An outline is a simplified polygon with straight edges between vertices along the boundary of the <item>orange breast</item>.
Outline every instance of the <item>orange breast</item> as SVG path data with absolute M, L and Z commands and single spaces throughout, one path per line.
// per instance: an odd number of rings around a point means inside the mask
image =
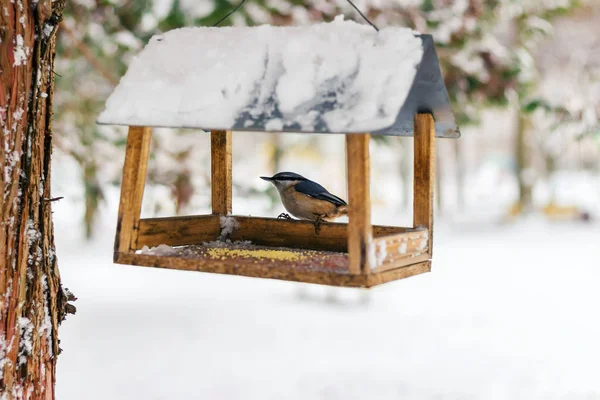
M 300 219 L 314 220 L 319 216 L 326 217 L 330 215 L 336 214 L 336 206 L 330 202 L 316 199 L 301 193 L 296 192 L 292 187 L 281 194 L 282 201 L 284 206 L 289 213 Z

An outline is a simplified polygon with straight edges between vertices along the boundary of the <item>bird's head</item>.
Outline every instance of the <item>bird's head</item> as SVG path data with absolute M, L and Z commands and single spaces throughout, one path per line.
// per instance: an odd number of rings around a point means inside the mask
M 267 181 L 273 183 L 275 187 L 279 190 L 286 189 L 296 184 L 301 181 L 306 181 L 306 178 L 298 174 L 291 172 L 279 172 L 271 177 L 267 177 L 261 176 L 260 178 Z

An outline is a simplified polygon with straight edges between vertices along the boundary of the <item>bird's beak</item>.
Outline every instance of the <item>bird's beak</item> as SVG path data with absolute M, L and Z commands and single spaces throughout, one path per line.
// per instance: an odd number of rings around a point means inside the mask
M 273 179 L 274 178 L 261 176 L 260 178 L 266 181 L 272 181 Z

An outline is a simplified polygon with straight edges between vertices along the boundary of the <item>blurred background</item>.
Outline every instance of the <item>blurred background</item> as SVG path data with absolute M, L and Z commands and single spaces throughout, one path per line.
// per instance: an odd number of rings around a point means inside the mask
M 451 101 L 462 132 L 462 139 L 436 141 L 436 247 L 432 273 L 389 284 L 373 291 L 327 289 L 309 285 L 117 266 L 111 260 L 126 133 L 123 127 L 96 126 L 95 120 L 129 63 L 153 35 L 179 27 L 212 25 L 239 3 L 225 0 L 69 1 L 58 38 L 54 106 L 53 196 L 65 196 L 54 207 L 57 248 L 64 283 L 79 297 L 77 314 L 63 324 L 57 391 L 59 399 L 182 398 L 321 398 L 325 399 L 450 398 L 600 398 L 600 386 L 592 373 L 599 357 L 597 316 L 600 239 L 600 0 L 355 0 L 355 4 L 379 27 L 404 26 L 433 35 Z M 234 132 L 233 152 L 234 214 L 276 216 L 283 210 L 276 192 L 257 177 L 288 169 L 318 181 L 334 193 L 346 197 L 344 136 L 292 134 L 283 135 Z M 210 208 L 210 136 L 202 131 L 155 129 L 143 208 L 144 217 L 206 213 Z M 384 137 L 371 144 L 373 223 L 410 225 L 412 205 L 412 139 Z M 339 14 L 363 23 L 346 0 L 250 0 L 221 25 L 304 25 L 331 20 Z

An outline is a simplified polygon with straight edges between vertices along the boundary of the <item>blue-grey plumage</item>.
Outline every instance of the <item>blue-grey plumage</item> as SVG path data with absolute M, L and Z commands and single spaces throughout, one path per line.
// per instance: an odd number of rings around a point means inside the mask
M 328 201 L 334 204 L 339 207 L 342 206 L 347 206 L 347 203 L 343 200 L 327 191 L 324 187 L 317 183 L 313 181 L 308 180 L 304 180 L 297 183 L 294 187 L 297 191 L 308 196 L 318 199 Z
M 287 211 L 294 216 L 300 219 L 314 221 L 318 223 L 322 220 L 330 221 L 347 214 L 347 203 L 342 199 L 332 194 L 319 184 L 304 177 L 298 174 L 290 172 L 280 172 L 271 177 L 260 177 L 270 182 L 277 188 L 284 206 Z

